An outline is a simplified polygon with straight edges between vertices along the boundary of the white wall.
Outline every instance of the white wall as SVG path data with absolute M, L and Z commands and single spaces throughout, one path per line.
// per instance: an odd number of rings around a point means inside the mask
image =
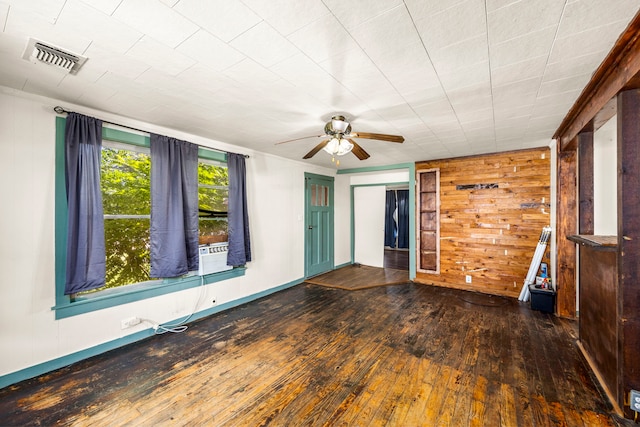
M 0 298 L 3 302 L 0 314 L 0 377 L 108 342 L 150 327 L 143 323 L 136 327 L 121 331 L 120 320 L 132 316 L 166 322 L 190 314 L 201 290 L 196 288 L 58 320 L 51 309 L 55 304 L 54 261 L 54 238 L 55 114 L 51 108 L 59 104 L 79 112 L 121 124 L 176 137 L 213 148 L 249 154 L 247 162 L 247 186 L 253 257 L 244 276 L 208 285 L 197 311 L 211 308 L 213 298 L 219 305 L 303 279 L 304 272 L 304 173 L 309 172 L 331 176 L 335 175 L 335 169 L 319 167 L 252 151 L 188 134 L 85 108 L 0 87 L 0 229 Z M 337 264 L 349 261 L 349 184 L 347 178 L 337 176 L 336 181 L 335 259 Z
M 614 116 L 599 129 L 594 134 L 594 202 L 594 235 L 617 235 L 617 116 Z

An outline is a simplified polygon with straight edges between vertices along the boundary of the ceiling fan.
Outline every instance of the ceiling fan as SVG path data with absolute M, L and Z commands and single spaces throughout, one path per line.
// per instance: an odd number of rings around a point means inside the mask
M 363 132 L 352 132 L 351 124 L 341 115 L 335 115 L 325 124 L 324 131 L 325 133 L 321 135 L 315 135 L 288 140 L 277 143 L 276 145 L 300 140 L 313 137 L 324 138 L 328 138 L 322 141 L 302 158 L 307 159 L 311 158 L 321 150 L 323 150 L 332 155 L 332 161 L 335 161 L 335 157 L 344 155 L 351 152 L 360 160 L 365 160 L 371 156 L 352 138 L 358 138 L 379 140 L 398 143 L 402 143 L 404 140 L 403 136 Z M 336 163 L 339 165 L 339 159 Z

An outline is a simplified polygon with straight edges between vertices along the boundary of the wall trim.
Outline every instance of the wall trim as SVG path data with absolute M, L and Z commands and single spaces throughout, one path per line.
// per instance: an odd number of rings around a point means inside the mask
M 414 163 L 404 163 L 400 164 L 386 165 L 378 166 L 364 167 L 360 168 L 342 169 L 337 171 L 338 175 L 342 174 L 361 173 L 381 171 L 389 170 L 404 169 L 411 169 L 414 165 Z
M 73 353 L 44 362 L 1 376 L 0 377 L 0 389 L 70 365 L 100 354 L 137 342 L 152 336 L 155 334 L 155 330 L 151 327 L 146 329 Z M 197 312 L 191 318 L 190 323 L 212 315 L 262 298 L 272 294 L 295 286 L 305 281 L 301 278 L 254 294 Z M 162 324 L 171 324 L 176 323 L 185 317 L 181 317 L 172 321 L 163 322 Z

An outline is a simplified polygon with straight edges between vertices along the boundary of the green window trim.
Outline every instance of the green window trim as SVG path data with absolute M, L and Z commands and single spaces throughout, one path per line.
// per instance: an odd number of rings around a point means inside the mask
M 67 212 L 66 196 L 64 146 L 66 117 L 56 117 L 55 179 L 55 305 L 51 309 L 55 311 L 55 318 L 60 319 L 166 294 L 245 275 L 246 267 L 236 267 L 231 270 L 215 273 L 203 276 L 190 275 L 179 278 L 162 279 L 118 288 L 113 288 L 71 300 L 70 296 L 64 294 L 64 286 L 66 274 Z M 116 129 L 103 127 L 102 139 L 145 147 L 150 147 L 150 137 Z M 199 146 L 198 154 L 200 158 L 227 163 L 227 154 Z

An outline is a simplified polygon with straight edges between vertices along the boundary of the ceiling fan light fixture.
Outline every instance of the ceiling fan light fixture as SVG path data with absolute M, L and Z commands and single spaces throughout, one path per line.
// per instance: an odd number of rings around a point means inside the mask
M 333 156 L 341 156 L 346 154 L 350 152 L 354 147 L 352 143 L 345 139 L 338 136 L 339 137 L 334 137 L 327 143 L 323 149 L 325 151 Z
M 331 124 L 332 130 L 336 133 L 344 134 L 347 133 L 347 129 L 349 126 L 349 122 L 347 122 L 344 116 L 338 115 L 337 116 L 333 116 L 331 120 Z

